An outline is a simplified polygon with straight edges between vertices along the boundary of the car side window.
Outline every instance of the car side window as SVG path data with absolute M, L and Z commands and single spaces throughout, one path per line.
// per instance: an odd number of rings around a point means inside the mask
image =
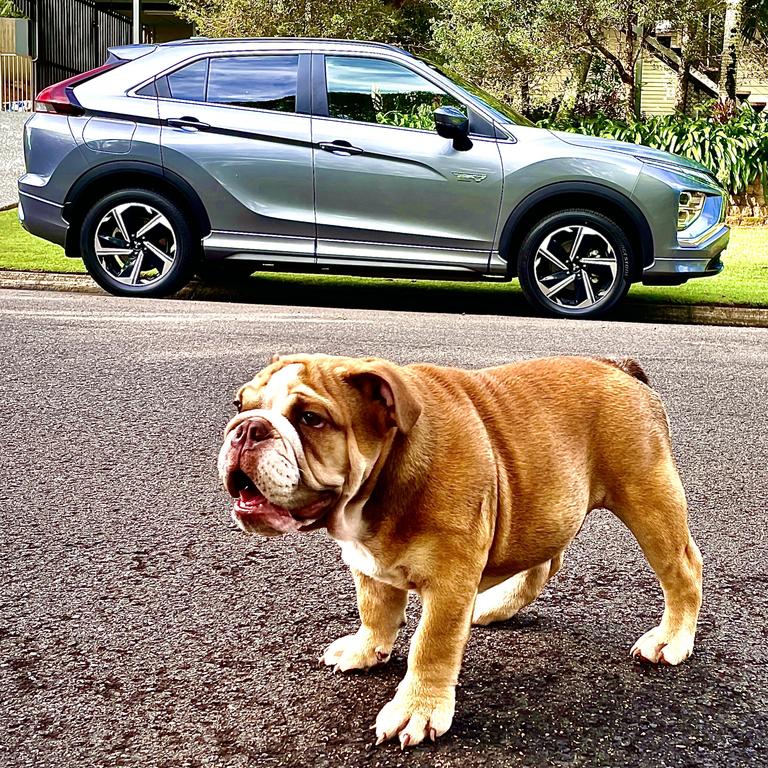
M 295 113 L 298 78 L 298 65 L 299 57 L 295 55 L 281 55 L 277 56 L 247 56 L 211 58 L 206 101 L 211 103 Z
M 326 56 L 326 78 L 329 116 L 335 118 L 432 131 L 435 127 L 433 111 L 440 106 L 453 106 L 467 114 L 464 105 L 425 78 L 397 63 L 380 59 L 346 56 Z
M 203 59 L 192 63 L 168 75 L 167 80 L 170 98 L 192 101 L 204 101 L 208 66 L 208 59 Z

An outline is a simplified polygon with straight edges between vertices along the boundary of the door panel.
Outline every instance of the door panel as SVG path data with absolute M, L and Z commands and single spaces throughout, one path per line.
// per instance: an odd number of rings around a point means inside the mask
M 227 254 L 236 253 L 313 262 L 315 230 L 310 116 L 294 113 L 297 56 L 232 57 L 211 58 L 207 76 L 200 79 L 200 63 L 191 64 L 188 78 L 170 74 L 160 99 L 161 139 L 164 166 L 186 179 L 199 194 L 211 220 L 213 232 L 204 244 L 207 252 Z M 282 73 L 275 59 L 290 60 Z M 207 84 L 207 94 L 200 95 L 199 89 Z M 257 67 L 250 64 L 260 59 Z
M 420 76 L 395 62 L 355 57 L 327 57 L 329 117 L 313 117 L 313 128 L 318 262 L 397 260 L 408 264 L 419 263 L 487 269 L 496 231 L 503 181 L 499 147 L 494 139 L 474 137 L 469 151 L 456 150 L 452 142 L 433 131 L 399 126 L 432 126 L 432 109 L 453 99 Z

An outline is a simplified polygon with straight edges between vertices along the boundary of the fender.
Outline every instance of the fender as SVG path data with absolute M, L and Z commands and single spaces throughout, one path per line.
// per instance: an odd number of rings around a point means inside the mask
M 101 164 L 89 170 L 77 179 L 68 192 L 64 205 L 64 216 L 69 222 L 73 208 L 77 205 L 78 198 L 94 183 L 114 175 L 131 175 L 155 178 L 165 185 L 169 185 L 175 189 L 189 206 L 194 217 L 200 228 L 201 238 L 209 233 L 211 228 L 207 212 L 195 190 L 188 182 L 173 172 L 151 163 L 126 160 L 117 160 Z M 67 233 L 68 244 L 71 237 L 72 226 Z
M 609 187 L 597 183 L 582 181 L 567 181 L 552 183 L 534 191 L 521 201 L 512 211 L 507 219 L 501 234 L 499 249 L 502 256 L 508 252 L 515 239 L 522 237 L 519 227 L 538 206 L 546 207 L 546 201 L 555 197 L 566 196 L 575 198 L 574 206 L 578 206 L 579 196 L 586 195 L 604 200 L 612 209 L 618 209 L 634 228 L 640 252 L 643 267 L 651 265 L 654 260 L 654 249 L 651 229 L 645 217 L 635 203 L 623 194 Z

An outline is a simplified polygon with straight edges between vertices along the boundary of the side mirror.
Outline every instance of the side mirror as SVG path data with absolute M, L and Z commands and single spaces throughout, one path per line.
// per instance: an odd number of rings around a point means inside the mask
M 433 114 L 437 133 L 444 138 L 453 139 L 454 143 L 454 148 L 462 150 L 469 149 L 472 145 L 469 139 L 469 120 L 467 116 L 457 108 L 449 106 L 443 106 L 436 109 Z

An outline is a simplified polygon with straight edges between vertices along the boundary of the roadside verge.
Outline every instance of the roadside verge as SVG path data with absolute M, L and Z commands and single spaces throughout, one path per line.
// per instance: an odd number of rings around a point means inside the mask
M 710 305 L 657 304 L 626 301 L 622 308 L 611 316 L 614 320 L 634 322 L 689 324 L 732 326 L 768 327 L 768 309 Z M 55 291 L 108 295 L 86 275 L 43 272 L 0 270 L 0 289 Z M 201 284 L 195 281 L 173 297 L 177 299 L 238 302 L 253 301 L 252 297 L 233 287 Z

